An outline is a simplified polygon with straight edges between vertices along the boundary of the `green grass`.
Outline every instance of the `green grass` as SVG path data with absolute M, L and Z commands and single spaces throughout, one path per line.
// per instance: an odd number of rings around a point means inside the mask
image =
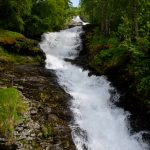
M 14 130 L 14 126 L 21 121 L 22 117 L 24 113 L 27 109 L 27 105 L 22 99 L 17 89 L 13 88 L 8 88 L 6 89 L 0 89 L 0 135 L 5 137 L 7 138 L 11 138 L 11 136 Z
M 19 33 L 6 30 L 0 29 L 0 43 L 7 44 L 11 44 L 15 43 L 16 40 L 26 38 L 21 34 Z
M 39 64 L 40 60 L 39 61 L 40 57 L 36 56 L 36 57 L 23 56 L 18 54 L 14 54 L 10 53 L 5 50 L 0 46 L 0 63 L 6 63 L 4 64 L 8 63 L 21 64 Z

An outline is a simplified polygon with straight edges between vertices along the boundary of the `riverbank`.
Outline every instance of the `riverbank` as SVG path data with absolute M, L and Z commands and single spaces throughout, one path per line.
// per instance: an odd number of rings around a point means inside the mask
M 28 107 L 27 111 L 22 116 L 21 122 L 19 122 L 14 126 L 14 130 L 9 141 L 7 136 L 0 135 L 0 149 L 8 150 L 17 149 L 34 149 L 41 150 L 45 149 L 50 150 L 59 149 L 74 150 L 75 146 L 72 140 L 71 134 L 71 130 L 69 126 L 69 121 L 70 123 L 72 117 L 69 109 L 70 95 L 66 94 L 64 90 L 58 85 L 57 80 L 53 72 L 45 69 L 45 55 L 40 49 L 36 40 L 28 39 L 22 35 L 14 32 L 2 30 L 0 38 L 0 50 L 1 54 L 0 59 L 0 88 L 6 89 L 12 87 L 18 90 L 23 101 L 27 103 Z
M 119 93 L 121 97 L 119 102 L 116 102 L 116 105 L 120 107 L 125 109 L 127 111 L 131 112 L 130 119 L 131 124 L 133 131 L 134 132 L 138 132 L 142 130 L 146 130 L 150 131 L 150 130 L 149 103 L 144 100 L 147 99 L 148 101 L 148 95 L 146 98 L 143 92 L 143 96 L 141 92 L 138 93 L 135 87 L 137 83 L 137 81 L 136 77 L 133 72 L 137 65 L 134 59 L 131 57 L 135 56 L 128 51 L 128 50 L 121 48 L 122 49 L 117 48 L 118 41 L 115 41 L 115 39 L 111 39 L 110 44 L 106 43 L 106 39 L 97 39 L 98 42 L 99 40 L 99 44 L 92 42 L 95 36 L 95 31 L 97 27 L 93 25 L 88 25 L 83 27 L 83 30 L 86 32 L 81 36 L 83 44 L 83 49 L 80 53 L 79 57 L 75 58 L 77 59 L 72 62 L 80 66 L 85 69 L 89 69 L 90 70 L 90 74 L 101 75 L 106 75 L 110 81 L 111 81 L 113 86 L 116 87 L 116 88 Z M 150 141 L 150 139 L 149 134 L 145 134 L 144 137 L 146 141 Z M 132 70 L 128 68 L 129 64 L 133 67 Z

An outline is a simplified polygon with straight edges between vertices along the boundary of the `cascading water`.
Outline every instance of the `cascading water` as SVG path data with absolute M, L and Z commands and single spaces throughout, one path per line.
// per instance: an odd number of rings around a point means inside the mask
M 71 109 L 74 115 L 74 121 L 71 125 L 73 139 L 78 150 L 86 150 L 84 149 L 93 150 L 145 150 L 149 149 L 148 145 L 143 142 L 140 133 L 138 134 L 131 135 L 129 130 L 129 126 L 127 120 L 128 113 L 124 112 L 121 108 L 116 108 L 111 102 L 112 95 L 109 91 L 113 89 L 110 84 L 104 76 L 88 76 L 89 72 L 87 71 L 83 71 L 81 68 L 71 64 L 70 62 L 66 62 L 64 58 L 74 59 L 78 54 L 77 48 L 81 45 L 80 34 L 82 31 L 82 27 L 73 27 L 75 28 L 68 29 L 58 32 L 51 33 L 47 33 L 43 35 L 43 40 L 40 44 L 41 47 L 46 54 L 46 68 L 55 70 L 56 76 L 57 74 L 59 84 L 72 96 L 72 104 Z M 115 98 L 117 99 L 117 95 Z

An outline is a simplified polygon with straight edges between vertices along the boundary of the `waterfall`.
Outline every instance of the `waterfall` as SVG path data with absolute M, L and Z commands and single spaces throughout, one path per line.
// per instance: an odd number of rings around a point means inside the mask
M 149 149 L 148 145 L 142 141 L 142 137 L 141 133 L 131 134 L 130 131 L 130 126 L 128 122 L 128 117 L 129 113 L 120 108 L 117 108 L 111 101 L 112 95 L 110 91 L 114 90 L 110 83 L 105 76 L 89 76 L 89 71 L 85 71 L 81 68 L 77 66 L 73 65 L 64 59 L 73 59 L 78 56 L 79 50 L 78 50 L 81 44 L 80 34 L 82 33 L 82 27 L 74 27 L 74 28 L 63 30 L 59 32 L 47 33 L 43 34 L 43 39 L 40 45 L 43 50 L 46 54 L 46 68 L 49 69 L 54 70 L 58 78 L 58 82 L 65 90 L 68 93 L 72 96 L 71 104 L 70 108 L 74 114 L 73 123 L 69 124 L 72 130 L 72 136 L 77 149 L 78 150 L 145 150 Z M 120 97 L 116 95 L 114 98 L 116 100 Z

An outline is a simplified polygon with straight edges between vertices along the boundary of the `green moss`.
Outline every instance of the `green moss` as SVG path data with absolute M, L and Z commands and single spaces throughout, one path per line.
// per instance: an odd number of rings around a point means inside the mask
M 14 126 L 21 121 L 22 117 L 24 113 L 27 109 L 27 105 L 22 99 L 17 89 L 13 88 L 9 88 L 5 89 L 0 89 L 0 121 L 0 134 L 5 137 L 10 138 L 14 130 Z
M 13 45 L 12 50 L 16 53 L 27 55 L 34 55 L 38 53 L 39 53 L 40 49 L 37 47 L 38 43 L 34 40 L 25 38 L 24 40 L 16 41 L 17 42 Z
M 11 55 L 4 51 L 4 50 L 0 45 L 0 62 L 3 63 L 9 63 L 7 62 L 11 63 L 15 61 L 14 59 L 15 58 L 11 56 Z
M 9 53 L 9 52 L 5 50 L 0 46 L 0 63 L 7 63 L 22 64 L 38 64 L 42 61 L 41 56 L 37 55 L 36 57 L 24 56 L 22 55 Z
M 25 37 L 21 34 L 19 33 L 6 30 L 0 29 L 0 63 L 9 63 L 26 64 L 30 63 L 33 64 L 42 63 L 43 59 L 43 54 L 38 46 L 38 42 L 34 40 L 30 39 L 29 39 Z M 31 57 L 26 57 L 29 56 Z
M 12 44 L 16 42 L 16 40 L 26 38 L 21 34 L 19 33 L 6 30 L 0 29 L 0 43 L 5 44 Z

